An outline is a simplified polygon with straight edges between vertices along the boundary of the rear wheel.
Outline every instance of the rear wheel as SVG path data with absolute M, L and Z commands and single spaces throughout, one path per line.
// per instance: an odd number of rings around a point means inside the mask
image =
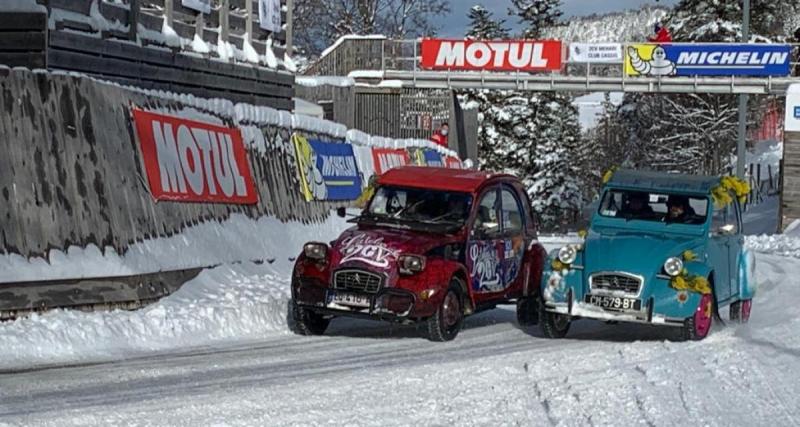
M 518 300 L 517 305 L 517 318 L 519 326 L 530 326 L 538 324 L 539 317 L 538 308 L 538 299 L 534 297 L 523 297 Z
M 713 300 L 711 294 L 704 294 L 693 315 L 685 320 L 682 332 L 682 338 L 685 340 L 702 340 L 709 334 L 713 321 Z
M 323 316 L 308 309 L 299 306 L 293 302 L 293 309 L 292 309 L 294 324 L 293 331 L 300 335 L 323 335 L 330 323 L 330 319 Z
M 571 323 L 571 319 L 569 315 L 547 312 L 544 307 L 541 303 L 539 306 L 539 324 L 544 337 L 553 339 L 558 338 L 564 338 L 568 333 Z
M 463 307 L 463 297 L 458 279 L 452 278 L 448 290 L 440 306 L 437 310 L 435 314 L 427 319 L 428 338 L 432 341 L 441 342 L 453 340 L 459 333 L 463 325 L 464 312 Z
M 752 305 L 752 300 L 741 300 L 734 303 L 730 305 L 730 320 L 739 323 L 746 323 L 749 321 Z

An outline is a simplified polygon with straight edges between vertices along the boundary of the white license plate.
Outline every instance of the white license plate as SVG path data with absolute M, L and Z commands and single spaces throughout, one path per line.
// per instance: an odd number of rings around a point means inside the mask
M 623 311 L 641 311 L 641 300 L 630 298 L 595 295 L 585 295 L 585 302 L 608 310 Z
M 369 297 L 365 295 L 337 291 L 335 292 L 331 292 L 328 297 L 328 304 L 342 305 L 358 307 L 370 307 L 371 302 Z

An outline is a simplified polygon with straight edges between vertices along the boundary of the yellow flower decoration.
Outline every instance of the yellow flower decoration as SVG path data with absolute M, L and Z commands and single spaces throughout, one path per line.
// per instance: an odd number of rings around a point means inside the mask
M 578 236 L 582 239 L 584 239 L 587 237 L 588 233 L 588 231 L 584 229 L 577 231 Z
M 712 292 L 710 285 L 707 279 L 701 276 L 684 274 L 682 274 L 673 278 L 670 282 L 671 287 L 679 291 L 690 291 L 702 294 L 711 294 Z
M 694 252 L 690 250 L 687 250 L 682 253 L 682 257 L 683 261 L 688 262 L 694 261 L 697 260 L 697 256 Z
M 618 167 L 617 166 L 613 166 L 605 172 L 602 178 L 602 182 L 603 184 L 607 184 L 613 177 L 614 173 L 617 171 Z
M 554 259 L 551 264 L 552 269 L 555 271 L 559 271 L 559 272 L 569 268 L 569 265 L 563 263 L 559 260 L 558 259 Z
M 732 194 L 742 203 L 746 201 L 747 197 L 751 190 L 750 185 L 744 180 L 737 177 L 729 176 L 725 176 L 720 179 L 720 183 L 711 190 L 712 198 L 716 207 L 718 208 L 722 208 L 733 202 Z

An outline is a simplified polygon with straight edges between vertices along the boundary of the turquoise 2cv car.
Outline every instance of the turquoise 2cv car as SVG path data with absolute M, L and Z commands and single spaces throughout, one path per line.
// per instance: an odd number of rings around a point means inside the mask
M 700 340 L 708 335 L 715 314 L 728 305 L 732 321 L 747 322 L 755 290 L 752 275 L 755 263 L 743 246 L 741 199 L 749 192 L 747 184 L 733 177 L 712 177 L 625 170 L 619 170 L 610 177 L 603 189 L 600 203 L 582 243 L 569 244 L 552 252 L 546 263 L 541 285 L 540 326 L 546 338 L 565 337 L 573 319 L 586 318 L 617 322 L 635 322 L 680 328 L 683 340 Z

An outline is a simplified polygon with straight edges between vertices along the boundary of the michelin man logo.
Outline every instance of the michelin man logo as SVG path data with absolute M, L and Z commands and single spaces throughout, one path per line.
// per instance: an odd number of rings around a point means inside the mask
M 633 47 L 628 47 L 628 52 L 630 60 L 630 64 L 634 71 L 641 75 L 658 76 L 664 76 L 673 75 L 677 72 L 675 63 L 667 59 L 666 52 L 662 46 L 656 46 L 652 53 L 652 59 L 648 60 L 643 60 L 638 49 Z
M 317 165 L 317 155 L 305 137 L 295 136 L 295 142 L 298 159 L 298 165 L 303 183 L 303 192 L 307 200 L 325 200 L 327 197 L 327 187 L 322 174 Z

